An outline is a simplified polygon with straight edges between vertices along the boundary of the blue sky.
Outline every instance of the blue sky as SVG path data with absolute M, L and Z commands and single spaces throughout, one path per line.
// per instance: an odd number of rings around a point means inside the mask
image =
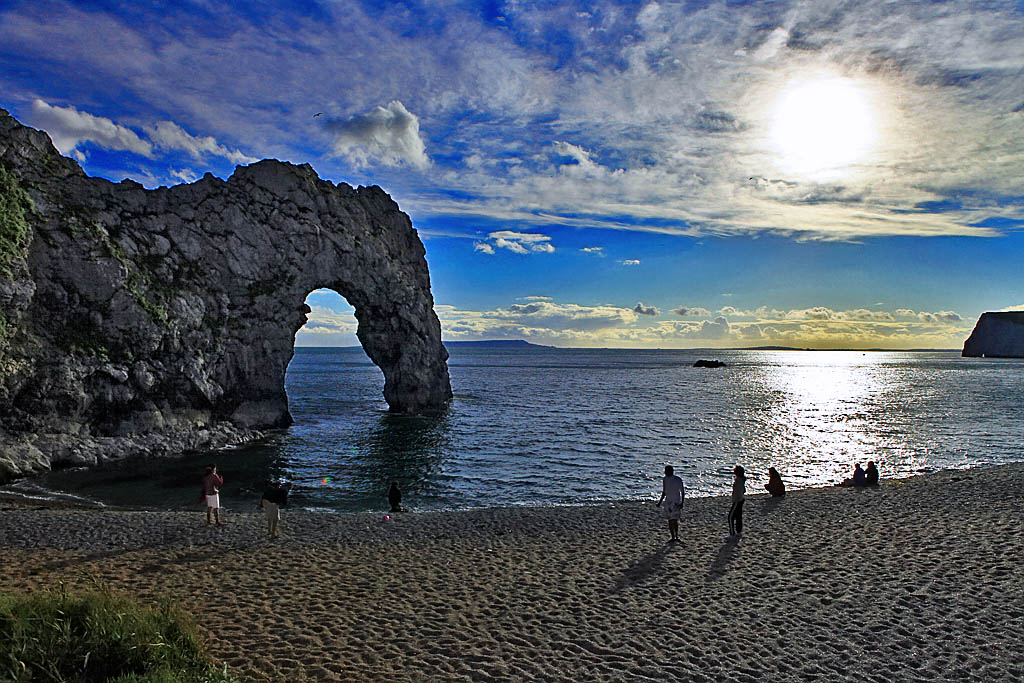
M 785 345 L 805 347 L 958 348 L 982 311 L 1024 308 L 1024 8 L 1021 2 L 515 2 L 65 2 L 8 0 L 0 11 L 0 104 L 28 125 L 46 130 L 62 153 L 77 159 L 90 174 L 155 186 L 194 181 L 207 172 L 226 178 L 236 165 L 267 157 L 311 164 L 325 179 L 384 186 L 412 218 L 426 246 L 437 310 L 445 339 L 521 338 L 561 346 L 681 347 Z M 297 344 L 356 344 L 350 306 L 331 292 L 314 292 L 309 299 L 315 324 L 299 333 Z

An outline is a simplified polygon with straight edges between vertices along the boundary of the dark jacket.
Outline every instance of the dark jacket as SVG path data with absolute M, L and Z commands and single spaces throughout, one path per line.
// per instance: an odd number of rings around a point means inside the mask
M 285 507 L 287 504 L 287 500 L 290 486 L 283 486 L 271 485 L 263 493 L 263 500 L 273 503 L 281 507 Z

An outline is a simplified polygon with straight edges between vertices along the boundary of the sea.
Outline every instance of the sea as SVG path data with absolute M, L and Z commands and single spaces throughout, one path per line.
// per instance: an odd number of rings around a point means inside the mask
M 935 470 L 1024 461 L 1024 360 L 963 358 L 956 351 L 902 352 L 755 350 L 651 350 L 452 347 L 449 363 L 454 399 L 446 413 L 427 417 L 390 416 L 382 396 L 383 375 L 360 348 L 296 348 L 285 381 L 294 425 L 253 444 L 183 457 L 122 461 L 95 468 L 73 468 L 22 480 L 4 488 L 28 497 L 132 508 L 193 509 L 204 465 L 215 461 L 225 479 L 220 496 L 226 510 L 252 510 L 268 481 L 292 481 L 291 506 L 341 513 L 385 510 L 389 483 L 399 483 L 405 508 L 416 511 L 515 506 L 560 506 L 657 497 L 666 463 L 684 478 L 688 496 L 722 495 L 730 490 L 734 465 L 746 467 L 749 493 L 759 492 L 771 465 L 777 468 L 790 489 L 831 485 L 850 475 L 855 462 L 875 461 L 883 479 L 897 479 Z M 724 368 L 693 367 L 697 359 L 722 360 Z

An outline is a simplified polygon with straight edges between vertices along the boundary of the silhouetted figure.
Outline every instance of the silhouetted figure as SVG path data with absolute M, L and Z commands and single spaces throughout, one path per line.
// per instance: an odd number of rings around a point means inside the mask
M 402 499 L 402 495 L 397 482 L 392 482 L 388 491 L 388 500 L 391 507 L 390 512 L 404 512 L 404 510 L 401 506 Z
M 856 463 L 852 477 L 845 479 L 840 483 L 840 486 L 847 487 L 853 486 L 854 487 L 864 487 L 866 484 L 866 475 L 864 471 L 861 467 L 860 463 Z
M 869 461 L 865 473 L 865 486 L 871 486 L 878 485 L 879 479 L 879 473 L 875 464 L 873 461 Z
M 678 534 L 678 526 L 685 493 L 683 480 L 675 474 L 672 466 L 666 464 L 662 493 L 656 506 L 660 507 L 662 503 L 666 503 L 664 510 L 670 533 L 670 542 L 680 542 Z
M 206 467 L 204 476 L 202 480 L 202 487 L 200 495 L 200 501 L 205 500 L 207 509 L 207 525 L 215 524 L 218 526 L 224 526 L 219 514 L 220 507 L 219 500 L 219 488 L 223 483 L 223 477 L 218 473 L 216 464 L 211 464 Z
M 730 541 L 737 540 L 741 537 L 743 524 L 742 519 L 742 510 L 745 497 L 745 472 L 742 466 L 737 465 L 734 469 L 734 479 L 731 500 L 731 505 L 728 518 L 730 535 L 725 539 Z
M 779 473 L 774 467 L 770 467 L 768 471 L 769 473 L 769 480 L 765 487 L 772 497 L 780 497 L 784 496 L 786 492 L 784 483 Z
M 278 538 L 278 527 L 280 519 L 280 508 L 287 506 L 287 498 L 293 483 L 272 483 L 264 492 L 260 502 L 260 507 L 264 509 L 268 524 L 268 535 L 272 538 Z

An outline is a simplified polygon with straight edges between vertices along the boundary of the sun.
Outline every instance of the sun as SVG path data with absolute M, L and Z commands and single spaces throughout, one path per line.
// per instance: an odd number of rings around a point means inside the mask
M 814 80 L 792 81 L 780 94 L 776 102 L 771 129 L 771 141 L 778 158 L 778 164 L 784 172 L 816 180 L 823 180 L 843 176 L 870 153 L 875 137 L 875 123 L 870 99 L 866 90 L 848 78 L 823 78 Z

